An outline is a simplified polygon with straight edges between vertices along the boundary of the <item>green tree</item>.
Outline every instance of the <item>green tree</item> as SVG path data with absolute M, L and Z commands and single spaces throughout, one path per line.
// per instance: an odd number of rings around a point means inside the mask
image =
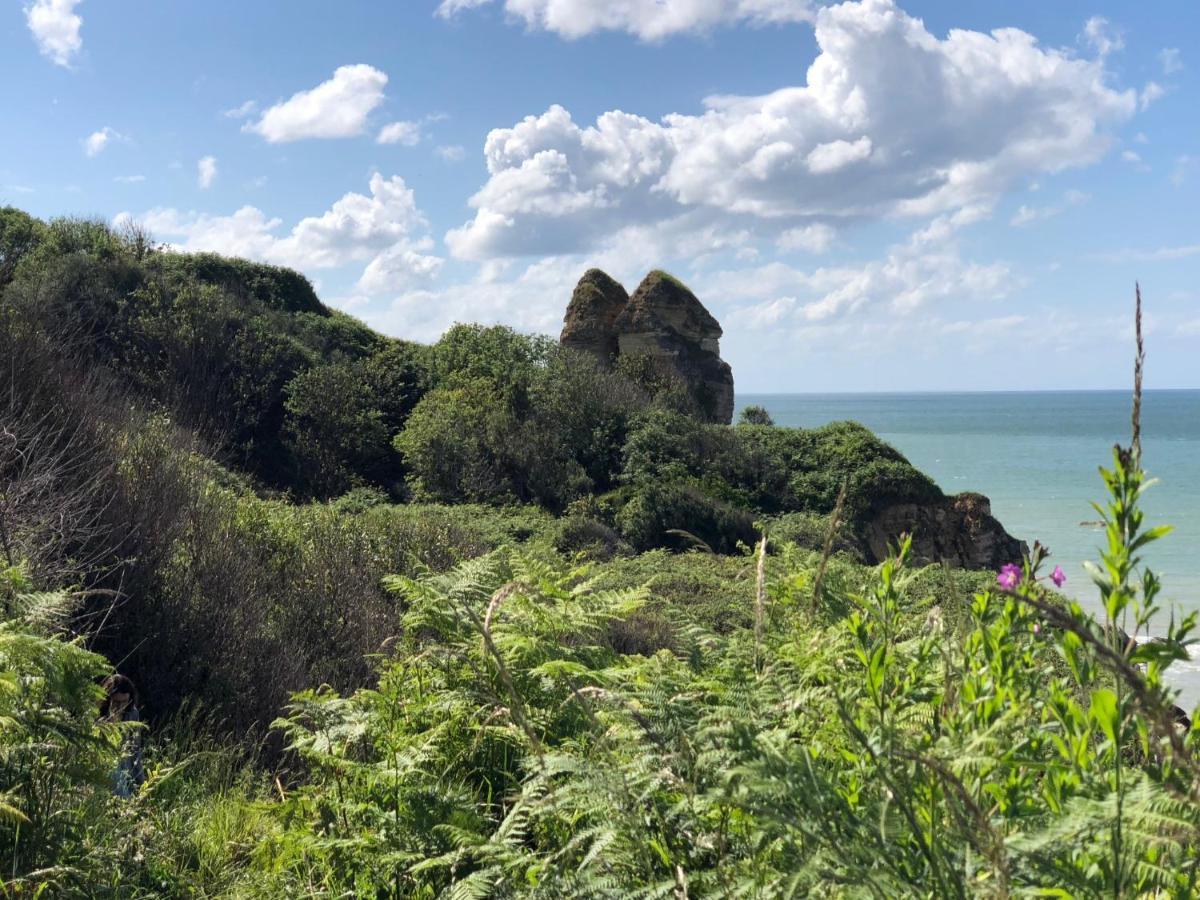
M 41 221 L 16 208 L 10 207 L 0 207 L 0 293 L 12 279 L 21 261 L 38 247 L 45 238 L 46 229 Z
M 378 396 L 368 380 L 366 364 L 360 361 L 341 360 L 307 369 L 289 382 L 286 389 L 286 439 L 300 467 L 301 481 L 313 494 L 323 497 L 335 496 L 364 483 L 384 484 L 398 476 L 388 427 L 377 405 Z
M 773 426 L 775 423 L 769 412 L 762 405 L 750 405 L 742 409 L 739 420 L 739 424 L 761 426 Z

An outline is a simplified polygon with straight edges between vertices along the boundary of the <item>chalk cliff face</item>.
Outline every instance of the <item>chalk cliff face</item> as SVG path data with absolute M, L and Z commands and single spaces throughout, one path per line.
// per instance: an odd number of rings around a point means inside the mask
M 719 356 L 720 325 L 693 293 L 678 280 L 661 271 L 650 272 L 630 297 L 621 285 L 598 269 L 587 271 L 573 293 L 560 339 L 562 345 L 593 354 L 607 364 L 620 355 L 645 355 L 677 374 L 686 384 L 708 420 L 728 425 L 732 420 L 734 398 L 732 370 Z

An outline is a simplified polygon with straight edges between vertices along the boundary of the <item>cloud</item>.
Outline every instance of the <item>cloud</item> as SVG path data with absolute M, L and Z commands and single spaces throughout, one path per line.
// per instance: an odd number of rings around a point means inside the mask
M 240 119 L 247 118 L 256 112 L 258 107 L 256 101 L 252 100 L 247 100 L 238 106 L 233 108 L 222 111 L 222 115 L 227 118 Z
M 421 123 L 412 121 L 397 121 L 384 126 L 378 134 L 376 142 L 380 144 L 400 144 L 406 146 L 414 146 L 418 144 L 422 137 Z
M 1187 180 L 1188 173 L 1191 168 L 1200 158 L 1192 155 L 1183 154 L 1176 157 L 1175 164 L 1169 179 L 1172 185 L 1179 187 Z
M 1133 164 L 1137 164 L 1142 162 L 1142 157 L 1137 152 L 1130 150 L 1124 150 L 1121 154 L 1121 159 L 1126 162 Z
M 819 254 L 827 252 L 836 236 L 836 230 L 827 224 L 818 223 L 801 227 L 789 229 L 781 234 L 776 241 L 776 247 L 782 251 L 791 251 L 800 250 L 815 254 Z
M 645 41 L 658 41 L 675 34 L 707 32 L 716 27 L 733 25 L 743 22 L 758 26 L 811 21 L 816 13 L 807 0 L 631 0 L 503 0 L 504 10 L 510 18 L 521 21 L 528 28 L 549 31 L 568 39 L 576 39 L 598 31 L 618 31 L 632 34 Z M 442 0 L 437 14 L 448 19 L 461 12 L 488 5 L 494 0 Z
M 1151 171 L 1151 166 L 1146 163 L 1140 153 L 1135 151 L 1126 149 L 1121 152 L 1121 160 L 1126 163 L 1132 166 L 1137 170 L 1143 172 L 1147 172 Z
M 669 114 L 658 122 L 619 110 L 603 113 L 590 125 L 578 125 L 561 105 L 489 134 L 483 150 L 490 178 L 470 200 L 474 218 L 445 236 L 454 256 L 470 259 L 587 251 L 625 227 L 690 218 L 699 228 L 717 223 L 768 238 L 815 223 L 899 216 L 927 216 L 988 203 L 1030 177 L 1096 162 L 1110 145 L 1112 128 L 1137 112 L 1137 92 L 1113 90 L 1103 59 L 1086 60 L 1038 44 L 1033 36 L 1013 28 L 984 33 L 956 29 L 940 40 L 889 0 L 864 0 L 821 9 L 816 17 L 815 36 L 820 52 L 808 69 L 807 83 L 758 96 L 710 96 L 701 115 Z
M 835 172 L 849 165 L 866 160 L 871 155 L 872 141 L 864 136 L 853 142 L 838 140 L 818 145 L 810 151 L 805 160 L 809 171 L 814 174 L 825 174 Z
M 1124 42 L 1123 35 L 1118 31 L 1114 29 L 1106 18 L 1098 16 L 1094 16 L 1085 23 L 1084 29 L 1080 37 L 1089 46 L 1100 56 L 1104 57 L 1112 53 L 1124 49 Z
M 94 132 L 81 142 L 85 153 L 89 157 L 95 157 L 103 151 L 112 140 L 124 140 L 123 135 L 110 127 L 106 126 Z
M 926 229 L 914 233 L 907 242 L 890 247 L 882 258 L 859 265 L 821 267 L 808 272 L 777 261 L 749 270 L 729 270 L 713 276 L 703 288 L 710 294 L 742 302 L 727 317 L 729 328 L 752 329 L 791 325 L 798 326 L 882 310 L 902 318 L 937 301 L 952 300 L 959 304 L 998 299 L 1007 295 L 1020 281 L 1005 262 L 983 264 L 963 259 L 953 241 L 930 241 Z
M 269 107 L 257 121 L 244 126 L 243 130 L 259 134 L 272 144 L 311 138 L 342 138 L 360 135 L 366 130 L 369 115 L 384 99 L 383 91 L 388 81 L 387 74 L 368 65 L 360 64 L 339 67 L 330 79 L 311 89 L 298 92 L 288 99 Z
M 1153 102 L 1161 98 L 1166 92 L 1164 88 L 1154 81 L 1149 81 L 1143 88 L 1139 95 L 1138 100 L 1139 110 L 1146 110 Z
M 562 327 L 563 310 L 572 287 L 582 272 L 591 267 L 600 267 L 631 289 L 649 270 L 678 260 L 678 269 L 705 265 L 705 254 L 743 248 L 746 235 L 739 232 L 724 232 L 714 227 L 696 228 L 687 220 L 626 229 L 604 241 L 601 246 L 587 252 L 547 257 L 526 263 L 500 259 L 488 261 L 476 269 L 475 274 L 455 283 L 420 286 L 394 294 L 388 307 L 368 306 L 357 297 L 350 300 L 359 307 L 358 315 L 386 333 L 404 334 L 418 340 L 435 339 L 456 321 L 503 323 L 523 330 L 556 334 Z
M 360 290 L 383 291 L 391 283 L 407 287 L 432 279 L 441 267 L 441 259 L 424 252 L 432 245 L 428 237 L 420 234 L 428 225 L 416 204 L 414 193 L 399 176 L 387 178 L 376 172 L 369 181 L 370 196 L 349 191 L 321 215 L 302 218 L 287 234 L 280 234 L 282 219 L 270 217 L 254 206 L 246 205 L 229 215 L 212 215 L 159 207 L 136 217 L 128 213 L 119 214 L 117 222 L 135 218 L 152 233 L 168 238 L 177 249 L 187 252 L 207 251 L 267 261 L 308 272 L 361 262 L 367 265 L 360 279 Z
M 80 32 L 83 20 L 74 10 L 82 0 L 35 0 L 25 8 L 26 21 L 41 53 L 56 64 L 67 68 L 82 47 Z
M 198 184 L 201 189 L 209 189 L 217 177 L 217 169 L 216 158 L 210 155 L 202 158 L 198 161 L 197 168 L 197 178 Z
M 1106 261 L 1116 263 L 1129 262 L 1154 262 L 1175 260 L 1200 255 L 1200 244 L 1192 244 L 1148 249 L 1123 249 L 1098 257 Z
M 441 270 L 444 260 L 438 257 L 423 253 L 409 246 L 397 245 L 382 252 L 368 263 L 357 283 L 357 289 L 364 294 L 377 296 L 387 293 L 395 293 L 420 287 L 432 280 Z
M 732 267 L 728 260 L 710 268 L 703 255 L 711 249 L 734 251 L 750 249 L 748 234 L 707 226 L 698 230 L 687 220 L 624 229 L 588 252 L 549 256 L 524 265 L 514 260 L 493 260 L 481 266 L 476 277 L 460 283 L 401 292 L 386 309 L 367 308 L 357 313 L 377 328 L 423 340 L 435 338 L 455 321 L 503 322 L 525 330 L 556 334 L 571 286 L 583 271 L 595 265 L 632 288 L 650 267 L 668 265 L 680 273 L 726 327 L 727 339 L 752 343 L 777 330 L 788 335 L 843 328 L 842 346 L 871 322 L 922 322 L 941 305 L 951 304 L 962 318 L 973 303 L 986 305 L 1024 284 L 1006 263 L 963 260 L 954 241 L 958 230 L 987 215 L 981 208 L 966 213 L 943 216 L 912 233 L 907 240 L 889 248 L 880 257 L 858 263 L 804 268 L 775 260 L 747 268 Z M 817 229 L 806 237 L 832 240 L 832 235 Z
M 1164 75 L 1169 76 L 1177 73 L 1183 70 L 1184 66 L 1181 57 L 1181 51 L 1177 48 L 1164 48 L 1158 53 L 1158 58 Z
M 1076 189 L 1065 192 L 1061 202 L 1054 205 L 1035 207 L 1021 205 L 1010 221 L 1010 225 L 1018 227 L 1026 225 L 1036 221 L 1055 217 L 1071 207 L 1081 205 L 1090 199 L 1089 195 Z
M 435 148 L 435 152 L 439 157 L 448 162 L 458 162 L 465 158 L 466 152 L 465 148 L 460 145 L 443 145 Z
M 140 174 L 117 176 L 113 179 L 116 183 L 131 184 L 141 183 L 146 180 L 144 175 Z

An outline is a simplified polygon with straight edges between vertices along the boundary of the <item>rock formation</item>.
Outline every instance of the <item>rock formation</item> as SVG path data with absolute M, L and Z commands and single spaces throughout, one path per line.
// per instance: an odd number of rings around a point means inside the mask
M 1020 563 L 1027 551 L 1025 543 L 1008 534 L 1000 522 L 991 515 L 990 500 L 981 494 L 965 492 L 934 503 L 898 504 L 885 508 L 865 526 L 863 537 L 870 557 L 879 562 L 888 555 L 888 544 L 904 533 L 912 534 L 912 556 L 917 563 L 944 563 L 959 568 L 996 570 L 1006 563 Z
M 593 354 L 602 363 L 609 364 L 619 351 L 619 345 L 616 322 L 629 303 L 629 296 L 624 287 L 601 270 L 593 268 L 586 272 L 576 286 L 566 313 L 565 322 L 560 341 L 563 346 Z
M 646 356 L 680 377 L 708 420 L 728 424 L 732 421 L 734 398 L 732 370 L 719 356 L 720 325 L 686 286 L 663 271 L 650 272 L 630 297 L 616 280 L 596 268 L 583 275 L 575 290 L 567 310 L 560 342 L 565 346 L 593 354 L 607 364 L 619 356 Z

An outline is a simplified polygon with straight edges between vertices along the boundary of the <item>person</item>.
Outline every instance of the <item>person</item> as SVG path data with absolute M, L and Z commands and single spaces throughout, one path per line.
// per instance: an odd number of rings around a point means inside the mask
M 101 720 L 110 723 L 140 723 L 141 719 L 137 689 L 130 678 L 114 673 L 106 678 L 102 684 L 106 695 L 101 707 Z M 129 799 L 145 779 L 141 748 L 140 730 L 135 726 L 126 736 L 120 760 L 112 775 L 113 791 L 116 796 Z

